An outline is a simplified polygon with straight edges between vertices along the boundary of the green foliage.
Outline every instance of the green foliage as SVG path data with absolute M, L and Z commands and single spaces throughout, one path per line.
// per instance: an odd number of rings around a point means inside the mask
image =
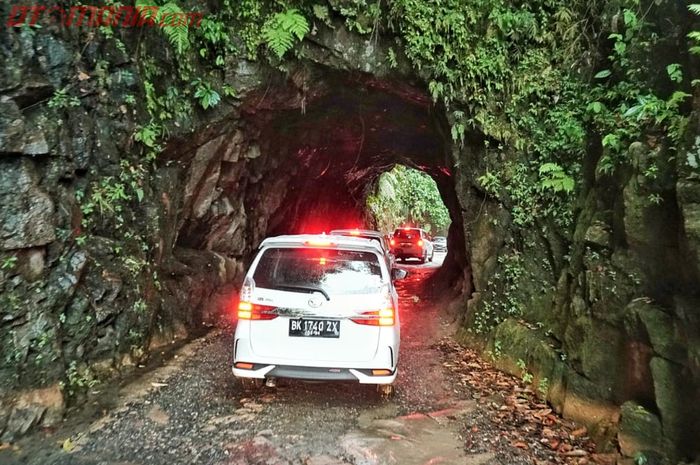
M 345 23 L 349 30 L 358 32 L 360 34 L 370 34 L 378 28 L 381 12 L 381 1 L 361 0 L 346 0 L 341 2 L 330 2 L 335 11 L 345 18 Z
M 49 108 L 56 109 L 68 109 L 74 107 L 80 106 L 80 101 L 77 97 L 69 95 L 67 88 L 56 90 L 53 95 L 49 100 L 47 104 Z
M 79 366 L 77 361 L 72 361 L 69 365 L 66 371 L 66 381 L 61 383 L 62 388 L 66 391 L 69 396 L 74 396 L 79 393 L 91 388 L 99 384 L 99 380 L 95 376 L 92 370 L 87 366 L 83 365 Z
M 546 377 L 539 380 L 537 389 L 539 394 L 542 399 L 546 399 L 549 391 L 549 381 Z
M 220 94 L 212 88 L 211 84 L 202 81 L 198 79 L 191 84 L 195 87 L 195 92 L 194 96 L 199 102 L 203 109 L 207 109 L 216 106 L 220 102 L 221 98 Z
M 525 384 L 531 384 L 534 378 L 533 374 L 528 371 L 525 361 L 521 359 L 518 359 L 516 363 L 517 367 L 521 370 L 521 381 Z
M 296 9 L 290 9 L 282 13 L 277 13 L 268 20 L 263 27 L 262 34 L 265 42 L 278 58 L 282 58 L 286 52 L 290 50 L 294 45 L 295 39 L 301 41 L 310 30 L 308 20 Z
M 93 213 L 99 213 L 103 221 L 110 217 L 114 222 L 114 226 L 117 230 L 122 229 L 125 224 L 124 216 L 128 203 L 134 201 L 141 202 L 144 196 L 145 168 L 139 165 L 133 165 L 125 160 L 120 165 L 121 170 L 118 176 L 106 176 L 91 184 L 88 195 L 83 191 L 76 192 L 76 198 L 80 204 L 83 220 L 83 227 L 88 228 L 94 225 Z M 132 216 L 134 212 L 129 212 Z
M 400 165 L 396 165 L 391 171 L 382 174 L 378 181 L 376 191 L 367 198 L 367 204 L 380 230 L 390 232 L 399 226 L 411 225 L 423 228 L 434 233 L 440 232 L 445 233 L 450 222 L 449 213 L 443 203 L 439 192 L 433 179 L 423 172 Z
M 562 167 L 555 163 L 545 163 L 539 167 L 540 181 L 540 186 L 544 189 L 550 189 L 556 192 L 571 192 L 574 188 L 574 179 L 565 173 Z
M 140 15 L 156 23 L 166 36 L 170 43 L 181 56 L 190 46 L 189 37 L 189 26 L 187 21 L 183 17 L 184 12 L 176 2 L 167 2 L 161 5 L 156 4 L 153 0 L 136 0 L 136 7 L 140 7 Z M 147 7 L 158 7 L 155 11 Z
M 3 259 L 0 265 L 0 269 L 5 270 L 9 270 L 13 268 L 16 264 L 18 260 L 17 256 L 12 255 L 14 256 L 10 256 Z

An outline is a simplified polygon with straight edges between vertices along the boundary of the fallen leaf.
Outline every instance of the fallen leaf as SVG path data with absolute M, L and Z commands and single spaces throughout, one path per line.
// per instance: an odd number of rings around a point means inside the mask
M 584 457 L 588 455 L 588 452 L 584 450 L 580 449 L 576 449 L 566 452 L 565 451 L 562 455 L 570 457 Z
M 575 430 L 570 433 L 571 436 L 577 438 L 586 435 L 587 431 L 588 430 L 584 427 L 582 427 L 580 428 Z
M 82 71 L 80 71 L 77 77 L 79 81 L 84 81 L 90 79 L 90 76 L 84 72 Z
M 75 446 L 72 441 L 71 438 L 67 438 L 62 444 L 62 449 L 66 452 L 72 452 L 75 447 Z
M 528 450 L 529 448 L 528 444 L 522 441 L 515 441 L 517 442 L 513 443 L 513 446 L 518 448 Z

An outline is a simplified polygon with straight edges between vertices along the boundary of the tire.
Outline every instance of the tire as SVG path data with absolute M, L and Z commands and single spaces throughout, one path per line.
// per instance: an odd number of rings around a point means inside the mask
M 393 384 L 378 384 L 377 387 L 377 391 L 381 397 L 386 399 L 392 397 L 395 393 L 395 389 Z

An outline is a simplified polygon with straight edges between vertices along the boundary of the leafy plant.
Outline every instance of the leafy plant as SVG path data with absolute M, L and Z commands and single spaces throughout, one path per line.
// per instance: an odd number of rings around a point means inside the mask
M 555 163 L 550 163 L 542 164 L 539 169 L 540 179 L 540 186 L 544 189 L 550 189 L 556 192 L 572 192 L 575 184 L 573 178 L 565 173 L 562 167 Z
M 47 104 L 49 108 L 56 109 L 66 109 L 74 107 L 80 106 L 80 101 L 77 97 L 69 95 L 67 88 L 56 90 L 51 98 Z
M 151 0 L 136 0 L 136 6 L 141 17 L 160 26 L 160 28 L 166 36 L 171 45 L 174 47 L 178 54 L 182 54 L 190 47 L 189 36 L 189 28 L 185 13 L 183 11 L 176 2 L 167 2 L 160 7 Z
M 296 9 L 290 9 L 282 13 L 277 13 L 268 20 L 263 27 L 262 31 L 262 35 L 267 46 L 280 58 L 294 46 L 295 39 L 301 41 L 310 30 L 308 20 Z
M 12 256 L 4 258 L 0 265 L 0 269 L 4 270 L 8 270 L 14 267 L 18 260 L 17 256 Z
M 198 100 L 203 109 L 207 109 L 216 106 L 220 102 L 221 98 L 220 94 L 215 90 L 212 87 L 209 83 L 206 83 L 201 80 L 196 80 L 192 83 L 195 87 L 195 93 L 194 95 Z
M 66 381 L 61 383 L 62 387 L 67 390 L 68 394 L 71 396 L 75 395 L 80 392 L 93 387 L 100 383 L 99 381 L 95 376 L 92 370 L 87 366 L 78 366 L 78 362 L 74 360 L 69 365 L 66 371 Z

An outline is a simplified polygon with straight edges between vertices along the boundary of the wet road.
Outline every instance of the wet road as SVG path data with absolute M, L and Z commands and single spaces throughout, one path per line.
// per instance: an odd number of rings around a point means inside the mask
M 402 338 L 396 393 L 391 399 L 382 399 L 373 387 L 350 383 L 308 383 L 297 381 L 280 381 L 278 388 L 243 389 L 230 373 L 231 329 L 220 330 L 187 346 L 173 361 L 124 388 L 120 395 L 121 406 L 94 422 L 31 438 L 19 443 L 19 450 L 0 452 L 0 462 L 33 464 L 154 464 L 301 465 L 459 464 L 491 462 L 493 455 L 472 455 L 467 458 L 459 434 L 465 424 L 456 420 L 473 407 L 459 392 L 445 369 L 436 342 L 446 334 L 447 326 L 441 319 L 440 309 L 425 297 L 422 284 L 436 269 L 443 256 L 437 256 L 435 262 L 422 265 L 408 263 L 399 265 L 410 271 L 409 277 L 397 283 L 400 299 Z M 66 450 L 60 446 L 70 437 Z

